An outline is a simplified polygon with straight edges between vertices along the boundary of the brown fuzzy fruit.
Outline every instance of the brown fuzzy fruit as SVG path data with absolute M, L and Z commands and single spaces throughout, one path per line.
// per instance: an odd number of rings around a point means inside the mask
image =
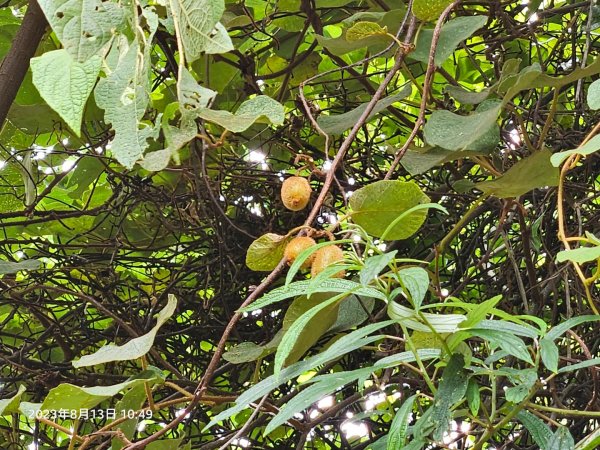
M 341 248 L 335 245 L 331 245 L 320 248 L 316 253 L 312 264 L 311 275 L 313 278 L 321 272 L 327 267 L 336 263 L 344 261 L 344 254 Z M 331 276 L 335 278 L 342 278 L 346 275 L 343 270 Z
M 305 208 L 309 202 L 312 190 L 308 181 L 302 177 L 294 176 L 286 179 L 283 183 L 281 189 L 281 196 L 284 206 L 291 211 L 299 211 Z
M 312 238 L 304 236 L 299 236 L 301 237 L 296 237 L 289 242 L 285 248 L 284 255 L 287 259 L 288 265 L 292 264 L 298 256 L 301 253 L 308 248 L 317 244 Z M 306 269 L 311 266 L 312 262 L 314 258 L 315 254 L 313 253 L 305 260 L 301 267 L 301 268 Z

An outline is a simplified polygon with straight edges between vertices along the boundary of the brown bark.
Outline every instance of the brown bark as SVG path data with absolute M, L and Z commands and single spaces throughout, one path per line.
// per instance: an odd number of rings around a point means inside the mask
M 17 93 L 28 70 L 31 58 L 35 55 L 36 50 L 44 34 L 48 24 L 44 15 L 36 0 L 30 0 L 29 6 L 25 15 L 21 26 L 17 32 L 10 49 L 0 64 L 0 129 L 1 129 L 10 108 L 16 97 Z

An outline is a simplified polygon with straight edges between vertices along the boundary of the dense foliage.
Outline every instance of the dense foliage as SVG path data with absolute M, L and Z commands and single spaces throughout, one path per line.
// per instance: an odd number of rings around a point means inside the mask
M 594 449 L 600 446 L 599 301 L 600 257 L 600 77 L 600 9 L 593 1 L 247 0 L 7 0 L 0 9 L 0 407 L 0 447 L 4 449 L 374 449 Z

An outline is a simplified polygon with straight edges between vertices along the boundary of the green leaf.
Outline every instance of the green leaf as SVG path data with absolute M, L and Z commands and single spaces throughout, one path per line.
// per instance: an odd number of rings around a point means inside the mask
M 581 247 L 576 249 L 566 250 L 562 251 L 558 253 L 556 259 L 558 263 L 569 261 L 581 264 L 593 261 L 600 259 L 600 246 L 594 246 L 592 247 Z
M 181 444 L 183 437 L 178 439 L 165 439 L 157 441 L 152 442 L 145 447 L 145 450 L 190 450 L 190 444 L 183 446 Z
M 476 326 L 490 314 L 497 304 L 501 301 L 503 297 L 499 295 L 480 304 L 475 308 L 468 312 L 466 320 L 460 324 L 460 329 L 466 329 L 471 328 Z
M 182 69 L 180 78 L 178 81 L 178 99 L 181 111 L 195 111 L 200 108 L 206 108 L 218 93 L 200 85 L 189 71 L 185 68 Z
M 600 358 L 594 358 L 589 360 L 588 360 L 578 363 L 566 366 L 563 367 L 558 370 L 558 373 L 565 373 L 593 366 L 600 366 Z
M 533 364 L 533 362 L 525 344 L 522 339 L 507 331 L 495 331 L 478 328 L 469 330 L 472 335 L 477 336 L 489 342 L 494 347 L 498 347 L 510 354 L 528 363 Z
M 61 117 L 74 132 L 79 137 L 84 108 L 88 98 L 96 82 L 101 67 L 102 59 L 98 56 L 94 56 L 83 62 L 78 62 L 72 58 L 66 50 L 62 49 L 44 53 L 41 57 L 31 58 L 31 67 L 33 74 L 33 82 L 42 97 Z
M 486 154 L 488 152 L 470 151 L 455 151 L 449 150 L 439 147 L 427 147 L 423 148 L 409 149 L 401 160 L 401 164 L 412 176 L 422 174 L 428 171 L 432 168 L 454 160 Z
M 285 118 L 284 113 L 284 107 L 277 101 L 265 95 L 260 95 L 247 100 L 243 103 L 234 114 L 228 111 L 203 108 L 198 108 L 197 112 L 198 116 L 204 119 L 217 124 L 230 131 L 236 133 L 243 132 L 260 119 L 265 118 L 271 123 L 275 125 L 279 125 L 283 124 Z
M 132 340 L 121 346 L 116 345 L 111 343 L 104 346 L 94 353 L 89 355 L 85 355 L 78 360 L 71 363 L 76 368 L 86 367 L 114 361 L 123 361 L 136 359 L 142 357 L 151 349 L 159 329 L 175 312 L 177 304 L 177 300 L 174 295 L 169 294 L 167 305 L 158 313 L 156 325 L 147 333 Z
M 575 447 L 576 450 L 596 450 L 600 445 L 600 428 L 594 431 L 590 434 L 578 442 Z
M 431 21 L 436 21 L 447 7 L 452 3 L 452 0 L 414 0 L 412 4 L 412 13 L 420 20 L 428 22 Z
M 367 108 L 368 103 L 364 103 L 354 109 L 345 113 L 336 115 L 322 115 L 318 118 L 317 122 L 319 126 L 325 133 L 334 135 L 341 134 L 347 130 L 351 129 L 357 122 Z M 403 100 L 411 94 L 412 88 L 410 84 L 405 84 L 398 93 L 384 98 L 378 101 L 368 117 L 366 122 L 370 121 L 373 117 L 394 103 Z
M 367 285 L 376 278 L 383 269 L 387 267 L 390 262 L 393 261 L 398 251 L 394 250 L 394 251 L 383 254 L 370 257 L 365 260 L 364 265 L 360 272 L 359 278 L 362 285 Z
M 336 321 L 327 332 L 330 333 L 335 333 L 351 329 L 361 324 L 369 318 L 369 314 L 372 312 L 375 305 L 375 300 L 370 297 L 362 297 L 360 298 L 354 295 L 351 295 L 343 300 L 340 304 Z
M 243 342 L 230 349 L 223 354 L 223 359 L 234 364 L 240 364 L 249 362 L 254 361 L 262 357 L 265 351 L 265 347 L 251 342 Z
M 467 389 L 468 379 L 464 370 L 464 359 L 462 354 L 455 353 L 451 357 L 443 373 L 442 379 L 434 398 L 430 419 L 434 424 L 433 438 L 438 441 L 442 439 L 444 432 L 448 431 L 450 419 L 452 418 L 451 407 L 464 398 Z
M 368 48 L 372 51 L 377 51 L 385 49 L 391 43 L 391 38 L 386 35 L 377 34 L 369 36 L 366 38 L 354 41 L 348 41 L 344 35 L 336 38 L 329 38 L 319 35 L 314 35 L 320 45 L 336 56 L 340 56 L 364 48 Z
M 371 36 L 378 35 L 387 35 L 388 33 L 387 29 L 381 27 L 378 23 L 367 21 L 359 21 L 350 27 L 346 32 L 345 37 L 347 41 L 352 42 L 367 38 Z
M 104 110 L 106 122 L 111 123 L 116 135 L 112 143 L 112 151 L 117 161 L 126 167 L 131 169 L 142 156 L 148 146 L 147 140 L 156 135 L 157 131 L 147 124 L 141 122 L 149 102 L 147 72 L 138 73 L 138 53 L 140 49 L 136 42 L 129 47 L 122 41 L 121 53 L 115 45 L 111 51 L 117 54 L 113 57 L 118 58 L 118 62 L 109 76 L 100 80 L 94 92 L 95 99 L 98 106 Z
M 272 420 L 265 430 L 265 434 L 272 432 L 275 428 L 281 425 L 296 413 L 302 411 L 323 397 L 332 393 L 353 382 L 369 377 L 374 371 L 387 368 L 394 367 L 403 362 L 406 363 L 413 362 L 417 359 L 413 352 L 402 352 L 391 357 L 380 359 L 374 366 L 343 372 L 338 372 L 319 375 L 309 380 L 312 385 L 301 392 L 280 409 L 279 412 Z M 430 349 L 417 351 L 419 358 L 423 361 L 439 357 L 439 351 Z M 403 414 L 399 410 L 397 414 Z
M 235 405 L 220 413 L 215 416 L 203 430 L 206 430 L 218 423 L 229 418 L 235 414 L 246 409 L 249 405 L 278 387 L 280 385 L 319 365 L 325 364 L 330 361 L 339 358 L 345 354 L 357 349 L 382 338 L 381 335 L 366 337 L 373 332 L 391 324 L 392 320 L 368 325 L 364 327 L 362 327 L 347 335 L 343 336 L 322 352 L 307 359 L 303 360 L 283 369 L 278 376 L 272 375 L 262 380 L 258 383 L 245 391 L 237 398 Z
M 186 63 L 191 63 L 198 59 L 203 52 L 212 53 L 225 53 L 234 49 L 231 40 L 222 27 L 217 27 L 225 9 L 223 0 L 172 0 L 167 3 L 172 9 L 173 18 L 178 25 L 177 30 L 183 44 Z
M 414 402 L 416 398 L 415 394 L 404 401 L 400 409 L 396 413 L 390 426 L 390 430 L 388 435 L 387 450 L 392 450 L 401 449 L 406 443 L 406 439 L 408 432 L 408 428 L 413 407 Z
M 473 33 L 485 25 L 488 19 L 486 16 L 466 16 L 464 17 L 458 17 L 449 21 L 442 26 L 439 39 L 434 58 L 435 65 L 439 67 L 452 55 L 460 43 L 471 36 Z M 415 50 L 408 54 L 410 58 L 426 63 L 429 61 L 429 55 L 433 37 L 433 28 L 427 28 L 420 31 L 418 35 Z
M 595 110 L 600 109 L 600 80 L 596 80 L 588 87 L 587 98 L 587 102 L 590 109 Z
M 373 368 L 367 368 L 347 372 L 328 374 L 321 378 L 321 379 L 302 391 L 280 409 L 276 416 L 272 419 L 265 429 L 264 436 L 266 436 L 283 424 L 297 413 L 301 412 L 325 396 L 341 388 L 346 385 L 355 381 L 362 375 L 368 376 Z
M 305 280 L 303 281 L 295 282 L 275 289 L 265 295 L 255 302 L 248 306 L 239 310 L 241 312 L 249 312 L 279 302 L 288 298 L 299 296 L 304 294 L 311 281 Z M 354 294 L 386 300 L 386 296 L 378 290 L 370 287 L 366 287 L 356 282 L 343 279 L 328 279 L 323 281 L 314 292 L 328 292 Z
M 421 313 L 405 307 L 393 301 L 388 302 L 388 308 L 387 312 L 389 317 L 409 329 L 420 331 L 429 332 L 434 331 L 439 334 L 448 333 L 453 333 L 459 330 L 459 324 L 465 320 L 466 316 L 459 314 L 441 314 Z
M 7 399 L 0 400 L 0 417 L 11 414 L 19 412 L 19 408 L 20 400 L 22 395 L 26 390 L 25 385 L 20 385 L 17 392 L 11 397 Z
M 253 241 L 248 250 L 246 256 L 246 264 L 252 271 L 272 271 L 278 264 L 284 256 L 284 251 L 289 239 L 283 236 L 272 233 L 268 233 Z
M 546 450 L 574 450 L 575 446 L 574 440 L 568 428 L 564 426 L 559 426 L 559 427 L 549 441 L 547 445 Z
M 418 205 L 429 202 L 429 197 L 423 193 L 416 183 L 399 181 L 383 180 L 371 184 L 356 191 L 350 198 L 350 205 L 352 209 L 352 220 L 372 236 L 381 237 L 386 231 L 389 225 L 397 219 L 401 214 Z M 420 210 L 409 214 L 397 223 L 387 234 L 386 238 L 390 240 L 399 240 L 406 239 L 416 233 L 425 221 L 427 214 L 427 210 Z
M 157 380 L 156 372 L 146 371 L 137 378 L 131 379 L 122 383 L 107 386 L 81 387 L 66 383 L 61 384 L 55 388 L 51 389 L 40 407 L 41 410 L 60 410 L 61 408 L 69 410 L 92 409 L 105 400 L 111 398 L 120 392 L 144 383 Z
M 510 380 L 515 386 L 505 389 L 505 394 L 506 400 L 515 404 L 521 403 L 527 396 L 537 380 L 537 373 L 536 369 L 513 370 L 512 374 L 508 376 Z
M 429 288 L 429 275 L 425 269 L 418 267 L 410 267 L 399 270 L 398 277 L 405 291 L 410 295 L 410 299 L 413 305 L 416 310 L 420 309 L 422 303 Z
M 500 104 L 489 109 L 481 110 L 467 116 L 463 116 L 444 110 L 434 111 L 424 127 L 424 138 L 428 144 L 455 151 L 472 151 L 481 152 L 495 148 L 500 140 L 499 127 L 496 121 L 500 110 Z
M 444 92 L 450 95 L 459 102 L 466 105 L 475 105 L 481 103 L 487 99 L 491 93 L 491 89 L 483 89 L 482 91 L 476 92 L 468 91 L 459 86 L 449 85 L 444 88 Z
M 477 417 L 480 407 L 481 403 L 481 399 L 479 387 L 478 383 L 476 382 L 474 378 L 469 378 L 466 394 L 467 402 L 470 410 L 473 416 Z
M 569 156 L 574 155 L 580 155 L 587 156 L 597 152 L 600 148 L 600 135 L 596 135 L 586 143 L 580 147 L 573 150 L 566 150 L 563 152 L 555 153 L 550 159 L 554 167 L 560 166 Z
M 140 384 L 131 388 L 128 392 L 125 393 L 120 401 L 116 404 L 115 409 L 117 411 L 137 411 L 142 408 L 146 399 L 146 392 L 144 384 Z M 131 441 L 135 433 L 137 424 L 139 419 L 135 417 L 133 418 L 129 418 L 116 427 Z M 121 450 L 125 445 L 121 439 L 115 437 L 112 441 L 112 445 L 111 450 Z
M 42 265 L 40 261 L 27 259 L 22 261 L 17 262 L 5 261 L 0 260 L 0 274 L 12 274 L 22 270 L 38 270 Z
M 558 371 L 559 353 L 558 347 L 549 339 L 546 337 L 540 340 L 540 350 L 541 358 L 545 366 L 551 371 L 555 373 Z
M 529 432 L 531 436 L 540 449 L 545 450 L 548 448 L 548 443 L 552 438 L 553 434 L 550 428 L 536 416 L 525 410 L 521 410 L 517 415 L 517 417 Z
M 559 181 L 559 170 L 550 163 L 551 154 L 549 150 L 545 149 L 519 161 L 501 176 L 491 181 L 486 181 L 474 184 L 476 188 L 481 190 L 488 195 L 493 195 L 500 198 L 518 197 L 534 189 L 549 186 L 557 186 Z
M 69 55 L 78 62 L 82 63 L 94 56 L 103 57 L 109 43 L 116 32 L 120 31 L 124 24 L 125 13 L 120 3 L 97 0 L 37 0 L 54 32 Z
M 578 325 L 585 323 L 591 322 L 595 322 L 600 320 L 600 316 L 594 315 L 583 315 L 581 316 L 573 317 L 555 326 L 549 330 L 545 337 L 545 338 L 553 341 L 560 337 L 566 332 L 572 328 Z
M 274 374 L 278 375 L 286 362 L 292 351 L 296 349 L 296 341 L 301 338 L 302 333 L 307 327 L 309 323 L 315 323 L 313 319 L 318 318 L 321 314 L 325 317 L 329 316 L 334 319 L 327 325 L 327 329 L 335 320 L 338 305 L 340 301 L 348 295 L 343 293 L 323 301 L 319 304 L 313 307 L 301 315 L 290 327 L 284 335 L 275 356 L 274 369 Z M 302 343 L 302 347 L 306 347 L 306 343 Z M 296 350 L 297 354 L 300 351 Z
M 332 327 L 337 320 L 340 303 L 333 303 L 333 304 L 321 310 L 313 316 L 299 332 L 292 344 L 285 362 L 286 366 L 297 361 Z M 323 292 L 311 295 L 310 298 L 303 296 L 298 297 L 289 307 L 285 315 L 282 328 L 285 337 L 288 330 L 290 330 L 295 322 L 301 319 L 304 314 L 319 305 L 335 296 L 334 293 Z

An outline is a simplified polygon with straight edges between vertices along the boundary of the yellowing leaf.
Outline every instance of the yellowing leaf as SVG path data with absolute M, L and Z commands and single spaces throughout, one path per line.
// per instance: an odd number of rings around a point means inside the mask
M 246 256 L 246 264 L 252 271 L 272 271 L 283 258 L 285 247 L 289 241 L 286 237 L 272 233 L 268 233 L 253 241 L 248 250 Z
M 364 21 L 359 21 L 347 30 L 345 37 L 347 41 L 351 42 L 356 41 L 367 38 L 371 36 L 378 35 L 387 35 L 388 33 L 387 29 L 374 22 Z

